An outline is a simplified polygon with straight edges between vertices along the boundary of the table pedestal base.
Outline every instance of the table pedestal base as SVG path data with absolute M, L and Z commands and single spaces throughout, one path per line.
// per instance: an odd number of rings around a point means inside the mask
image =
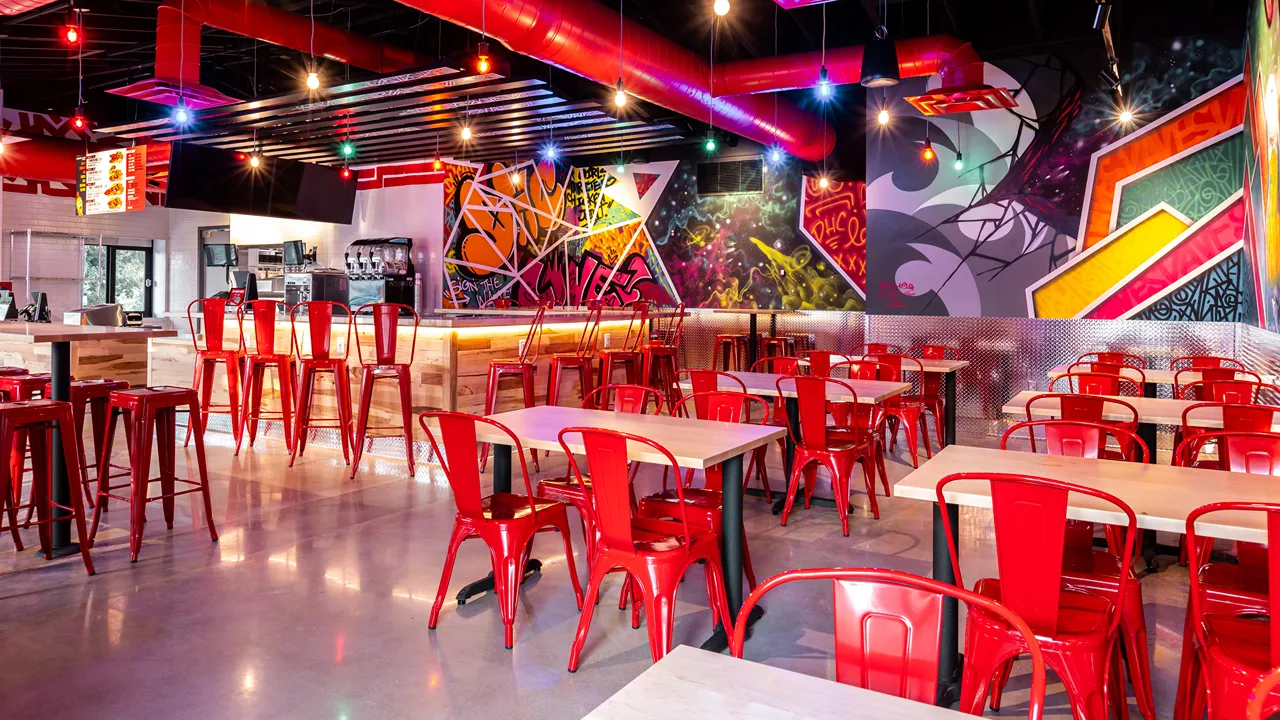
M 456 599 L 459 606 L 465 605 L 471 598 L 493 591 L 494 587 L 494 573 L 490 572 L 486 577 L 466 585 L 458 592 Z M 541 572 L 542 564 L 538 559 L 530 559 L 526 564 L 521 582 L 522 584 L 532 576 Z
M 700 647 L 703 650 L 720 653 L 725 652 L 729 646 L 729 637 L 724 628 L 723 623 L 718 623 L 713 633 Z M 751 628 L 765 613 L 762 605 L 756 604 L 746 619 L 747 629 L 743 640 L 751 638 Z

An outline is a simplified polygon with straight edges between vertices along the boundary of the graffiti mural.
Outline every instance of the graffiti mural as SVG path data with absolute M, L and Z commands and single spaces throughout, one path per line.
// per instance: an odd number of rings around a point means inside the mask
M 1260 326 L 1280 331 L 1280 175 L 1280 76 L 1280 19 L 1275 18 L 1275 0 L 1251 0 L 1245 41 L 1248 66 L 1245 72 L 1246 98 L 1247 155 L 1245 181 L 1246 225 L 1245 237 L 1252 265 L 1251 273 L 1257 288 L 1255 302 Z
M 862 310 L 866 271 L 865 190 L 861 183 L 835 183 L 825 191 L 811 181 L 807 188 L 798 170 L 781 168 L 767 172 L 763 192 L 700 196 L 697 192 L 697 162 L 674 160 L 612 167 L 559 167 L 546 163 L 525 163 L 517 166 L 449 164 L 444 174 L 446 239 L 444 261 L 446 306 L 481 307 L 504 297 L 523 307 L 547 300 L 575 306 L 594 300 L 621 306 L 642 299 L 667 304 L 683 301 L 689 307 L 773 307 L 799 309 Z
M 1138 121 L 1128 127 L 1118 122 L 1115 95 L 1108 89 L 1090 88 L 1065 59 L 1054 56 L 1018 59 L 985 66 L 987 82 L 1015 89 L 1016 108 L 930 118 L 902 117 L 889 130 L 868 133 L 868 309 L 888 313 L 1116 319 L 1158 316 L 1247 321 L 1253 316 L 1252 289 L 1239 286 L 1250 264 L 1243 248 L 1245 162 L 1243 54 L 1234 43 L 1177 37 L 1160 46 L 1135 46 L 1130 74 L 1123 78 L 1127 103 Z M 937 83 L 937 79 L 905 81 L 889 99 L 896 111 L 901 97 Z M 1185 303 L 1190 287 L 1213 298 L 1211 302 Z M 938 155 L 933 162 L 923 160 L 926 139 Z

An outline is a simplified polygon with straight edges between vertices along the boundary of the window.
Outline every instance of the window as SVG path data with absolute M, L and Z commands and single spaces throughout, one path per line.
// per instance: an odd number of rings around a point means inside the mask
M 82 296 L 84 306 L 101 304 L 118 303 L 125 312 L 140 312 L 149 317 L 152 313 L 151 288 L 153 281 L 152 253 L 150 249 L 109 245 L 86 244 L 84 248 Z

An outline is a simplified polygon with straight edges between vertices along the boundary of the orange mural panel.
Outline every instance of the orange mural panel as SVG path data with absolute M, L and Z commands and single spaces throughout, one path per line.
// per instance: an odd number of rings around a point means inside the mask
M 1091 186 L 1088 190 L 1088 209 L 1081 247 L 1088 249 L 1108 236 L 1116 187 L 1119 182 L 1136 173 L 1209 139 L 1242 125 L 1245 114 L 1245 85 L 1238 82 L 1207 100 L 1159 121 L 1158 126 L 1128 142 L 1115 143 L 1114 150 L 1104 151 L 1096 161 Z

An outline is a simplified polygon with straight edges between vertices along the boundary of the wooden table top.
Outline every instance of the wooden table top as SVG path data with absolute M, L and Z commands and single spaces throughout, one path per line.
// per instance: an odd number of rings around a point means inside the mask
M 680 645 L 586 716 L 584 720 L 668 720 L 672 718 L 731 718 L 745 720 L 777 720 L 807 718 L 816 720 L 948 720 L 967 717 L 958 712 L 741 659 Z
M 909 391 L 912 386 L 908 383 L 901 383 L 872 380 L 853 380 L 839 379 L 849 385 L 857 395 L 858 402 L 872 404 L 880 402 Z M 778 397 L 777 380 L 788 375 L 764 373 L 732 372 L 727 373 L 742 380 L 749 394 L 770 397 Z M 828 399 L 832 401 L 849 401 L 853 398 L 836 386 L 828 386 Z M 724 377 L 719 377 L 719 390 L 741 390 L 738 386 Z M 688 392 L 692 391 L 692 384 L 687 379 L 679 384 L 683 391 Z M 782 391 L 781 397 L 797 397 L 793 389 Z
M 1202 401 L 1158 398 L 1102 396 L 1111 399 L 1123 401 L 1133 406 L 1138 413 L 1138 422 L 1181 426 L 1185 409 Z M 1026 417 L 1026 402 L 1042 391 L 1027 391 L 1019 392 L 1002 407 L 1002 412 L 1015 416 L 1024 421 Z M 1209 428 L 1222 428 L 1221 411 L 1214 408 L 1204 408 L 1193 412 L 1189 419 L 1195 426 Z M 1035 403 L 1032 408 L 1032 418 L 1055 418 L 1060 416 L 1060 404 L 1057 399 L 1047 398 Z M 1126 421 L 1131 419 L 1130 415 L 1114 405 L 1106 405 L 1103 420 L 1116 421 Z M 1273 426 L 1273 431 L 1280 432 L 1280 422 Z
M 562 451 L 557 435 L 563 428 L 575 426 L 596 427 L 634 434 L 652 440 L 668 450 L 683 468 L 705 469 L 783 437 L 787 431 L 780 427 L 730 423 L 666 416 L 643 415 L 557 406 L 536 406 L 490 416 L 509 428 L 527 448 Z M 670 464 L 664 455 L 644 445 L 629 442 L 629 460 L 666 465 Z M 495 428 L 479 423 L 477 429 L 478 440 L 508 445 L 510 438 Z M 580 434 L 565 437 L 570 449 L 577 454 L 585 452 Z
M 1071 457 L 953 445 L 947 447 L 894 485 L 893 496 L 936 502 L 936 486 L 944 476 L 961 472 L 1014 473 L 1059 480 L 1106 491 L 1126 502 L 1135 512 L 1139 529 L 1184 533 L 1186 518 L 1194 509 L 1210 503 L 1235 501 L 1280 502 L 1280 485 L 1275 477 L 1213 470 Z M 1265 518 L 1223 512 L 1197 524 L 1197 532 L 1206 536 L 1241 541 L 1266 542 Z M 1125 517 L 1106 503 L 1074 492 L 1069 497 L 1068 518 L 1112 525 L 1125 525 Z M 949 486 L 945 499 L 957 505 L 991 508 L 989 483 L 982 481 L 962 481 Z
M 1169 369 L 1152 369 L 1142 368 L 1142 375 L 1147 383 L 1163 385 L 1174 385 L 1177 372 Z M 1053 367 L 1047 371 L 1047 377 L 1051 380 L 1066 373 L 1071 364 L 1064 364 Z M 1200 373 L 1187 371 L 1182 373 L 1180 381 L 1184 384 L 1200 380 Z M 1276 376 L 1272 375 L 1258 374 L 1264 383 L 1272 384 L 1276 383 Z M 1122 368 L 1123 374 L 1136 380 L 1140 378 L 1136 373 L 1126 372 Z
M 0 339 L 34 343 L 71 342 L 101 340 L 120 340 L 177 337 L 177 331 L 169 329 L 73 325 L 46 323 L 28 323 L 16 321 L 2 321 L 0 325 Z

